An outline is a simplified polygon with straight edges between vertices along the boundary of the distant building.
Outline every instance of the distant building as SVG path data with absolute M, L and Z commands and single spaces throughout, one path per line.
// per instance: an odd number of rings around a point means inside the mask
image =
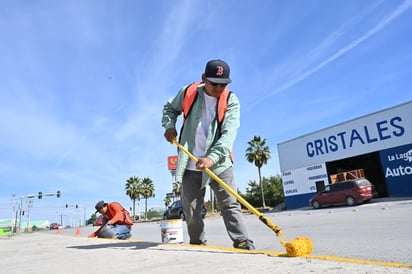
M 337 174 L 353 170 L 361 170 L 366 178 L 373 183 L 380 197 L 412 197 L 412 100 L 405 103 L 315 132 L 278 144 L 279 159 L 287 209 L 291 209 L 309 206 L 308 200 L 313 194 L 322 189 L 324 185 L 332 183 L 336 178 Z
M 17 222 L 13 219 L 1 219 L 0 222 L 0 228 L 4 229 L 5 230 L 11 230 L 12 227 L 18 226 L 18 220 Z M 49 222 L 48 220 L 34 220 L 30 221 L 30 227 L 31 229 L 34 225 L 35 226 L 38 228 L 48 228 L 50 223 Z M 21 228 L 22 230 L 26 230 L 27 228 L 27 223 L 28 222 L 25 221 L 21 222 Z

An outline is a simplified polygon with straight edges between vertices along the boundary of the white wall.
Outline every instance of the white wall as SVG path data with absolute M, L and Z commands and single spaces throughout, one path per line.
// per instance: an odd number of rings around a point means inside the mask
M 284 192 L 285 196 L 291 196 L 303 194 L 316 192 L 316 181 L 324 181 L 325 185 L 329 184 L 328 177 L 325 164 L 322 163 L 311 166 L 299 168 L 282 172 L 282 177 Z

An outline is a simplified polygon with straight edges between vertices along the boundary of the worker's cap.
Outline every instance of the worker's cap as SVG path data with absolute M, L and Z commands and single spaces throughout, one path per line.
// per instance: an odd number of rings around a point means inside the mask
M 96 214 L 98 211 L 99 213 L 101 209 L 106 205 L 108 205 L 102 200 L 98 202 L 97 202 L 96 206 L 95 204 Z
M 232 82 L 230 78 L 230 69 L 229 65 L 225 62 L 221 60 L 210 60 L 206 65 L 205 72 L 205 76 L 207 80 L 213 83 L 222 84 L 227 84 Z

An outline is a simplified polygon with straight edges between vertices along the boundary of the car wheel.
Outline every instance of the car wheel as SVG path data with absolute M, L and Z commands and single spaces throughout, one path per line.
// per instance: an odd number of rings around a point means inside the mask
M 351 206 L 355 205 L 355 199 L 351 196 L 347 196 L 345 200 L 346 200 L 346 204 L 349 206 Z
M 185 219 L 184 213 L 182 212 L 180 212 L 179 217 L 180 219 L 184 221 Z
M 312 207 L 315 209 L 319 209 L 321 206 L 319 202 L 315 200 L 313 201 L 312 202 Z

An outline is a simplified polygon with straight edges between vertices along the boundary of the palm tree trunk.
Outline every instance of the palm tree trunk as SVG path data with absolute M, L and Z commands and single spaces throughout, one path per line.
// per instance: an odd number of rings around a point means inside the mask
M 147 220 L 147 198 L 145 198 L 145 220 Z
M 138 203 L 137 207 L 138 217 L 139 221 L 141 216 L 140 213 L 140 197 L 137 202 Z
M 136 216 L 135 213 L 135 207 L 136 199 L 133 199 L 133 222 L 134 222 L 136 218 L 134 217 Z
M 259 179 L 260 188 L 261 188 L 262 204 L 264 209 L 266 208 L 264 194 L 263 184 L 261 176 L 261 171 L 260 167 L 258 167 Z

